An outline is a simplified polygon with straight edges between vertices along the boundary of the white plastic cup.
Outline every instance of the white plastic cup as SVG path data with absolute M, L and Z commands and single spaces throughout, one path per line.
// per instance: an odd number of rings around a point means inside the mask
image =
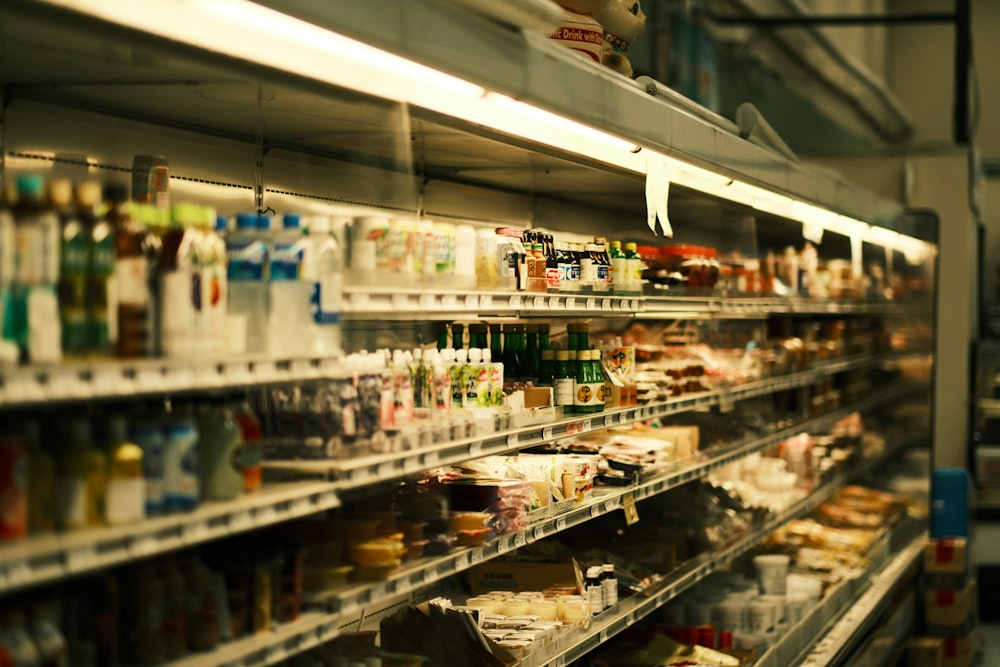
M 715 612 L 715 616 L 716 624 L 720 630 L 734 632 L 743 631 L 746 627 L 747 605 L 745 600 L 739 597 L 728 597 L 716 605 Z
M 785 603 L 785 620 L 790 625 L 795 625 L 803 618 L 806 612 L 812 605 L 809 597 L 803 594 L 790 592 L 786 598 Z
M 756 556 L 753 560 L 762 593 L 768 595 L 785 595 L 787 591 L 787 579 L 790 559 L 788 555 L 774 554 Z
M 775 607 L 773 602 L 758 598 L 750 603 L 749 607 L 748 622 L 748 626 L 751 632 L 756 633 L 765 633 L 769 631 L 774 627 L 775 621 Z

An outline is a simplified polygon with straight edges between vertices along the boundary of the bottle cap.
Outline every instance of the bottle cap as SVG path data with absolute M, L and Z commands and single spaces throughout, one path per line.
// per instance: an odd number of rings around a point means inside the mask
M 19 197 L 28 198 L 40 199 L 42 195 L 44 187 L 44 179 L 41 174 L 33 173 L 19 175 L 17 179 L 17 193 Z
M 73 193 L 72 182 L 68 179 L 58 179 L 52 181 L 49 185 L 49 199 L 56 208 L 62 209 L 70 206 L 73 200 Z M 21 182 L 19 177 L 18 182 L 18 191 L 19 195 L 24 196 L 21 191 Z M 28 197 L 40 197 L 40 195 L 29 194 Z
M 466 363 L 468 360 L 468 350 L 463 348 L 455 351 L 455 358 L 456 362 L 461 363 Z
M 468 352 L 468 358 L 471 363 L 477 363 L 477 364 L 482 362 L 482 350 L 479 348 L 471 348 Z
M 262 231 L 268 231 L 271 226 L 271 215 L 264 213 L 260 213 L 257 217 L 257 228 Z
M 301 216 L 297 213 L 287 213 L 283 215 L 282 223 L 283 229 L 298 229 L 300 226 Z
M 91 208 L 98 206 L 102 200 L 102 188 L 100 182 L 96 181 L 85 181 L 77 185 L 76 192 L 76 199 L 79 206 Z

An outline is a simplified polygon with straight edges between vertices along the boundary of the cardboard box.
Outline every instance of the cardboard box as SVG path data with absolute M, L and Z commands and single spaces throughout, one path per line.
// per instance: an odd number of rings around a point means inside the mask
M 475 595 L 499 590 L 512 591 L 540 591 L 556 584 L 576 585 L 576 576 L 572 562 L 542 562 L 496 559 L 481 564 L 467 571 L 466 579 Z
M 928 575 L 948 575 L 955 577 L 967 578 L 970 573 L 970 550 L 968 542 L 965 538 L 946 538 L 936 539 L 932 538 L 926 543 L 924 551 L 924 572 Z M 957 587 L 964 587 L 964 581 Z
M 930 634 L 939 635 L 945 634 L 960 635 L 966 635 L 969 629 L 966 624 L 975 617 L 976 601 L 976 582 L 974 578 L 969 578 L 964 587 L 959 589 L 932 587 L 925 587 L 924 598 L 924 616 Z M 948 628 L 955 628 L 956 632 L 944 632 Z
M 976 629 L 974 626 L 967 634 L 961 637 L 945 637 L 941 638 L 943 643 L 943 658 L 942 667 L 969 667 L 975 654 Z
M 959 537 L 968 538 L 969 528 L 971 497 L 971 483 L 968 471 L 963 468 L 942 468 L 933 470 L 932 480 L 931 527 L 930 533 L 932 538 L 948 538 Z
M 944 643 L 943 638 L 935 637 L 918 637 L 910 640 L 907 645 L 908 667 L 943 667 L 944 659 Z

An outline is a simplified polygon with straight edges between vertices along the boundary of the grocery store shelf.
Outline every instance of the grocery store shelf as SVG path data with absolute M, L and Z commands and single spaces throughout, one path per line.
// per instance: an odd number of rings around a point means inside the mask
M 138 524 L 99 528 L 29 538 L 23 541 L 0 546 L 0 590 L 7 592 L 150 556 L 257 529 L 337 507 L 341 503 L 332 483 L 267 484 L 258 494 L 244 496 L 235 500 L 205 503 L 193 512 L 146 519 Z
M 856 648 L 859 643 L 877 623 L 891 602 L 899 581 L 921 556 L 928 536 L 925 532 L 913 539 L 893 557 L 883 569 L 869 578 L 869 586 L 851 605 L 818 642 L 802 663 L 801 667 L 817 667 L 834 664 Z M 793 664 L 787 662 L 774 664 Z
M 198 392 L 330 377 L 342 368 L 337 357 L 261 358 L 209 358 L 198 360 L 106 360 L 53 365 L 0 368 L 0 408 L 45 403 Z
M 898 450 L 893 446 L 883 454 L 866 461 L 839 475 L 788 507 L 720 553 L 702 554 L 683 564 L 667 577 L 655 591 L 648 591 L 646 595 L 636 595 L 621 601 L 618 606 L 596 617 L 588 628 L 569 632 L 549 649 L 536 651 L 519 663 L 519 667 L 539 667 L 546 665 L 562 667 L 582 657 L 613 636 L 623 631 L 709 575 L 736 559 L 790 520 L 803 516 L 817 507 L 834 492 L 856 477 L 877 466 Z
M 413 448 L 399 443 L 390 445 L 391 453 L 340 460 L 306 461 L 264 461 L 266 469 L 328 477 L 338 483 L 338 489 L 351 489 L 392 480 L 438 465 L 451 465 L 482 456 L 503 454 L 589 432 L 716 406 L 725 409 L 731 408 L 737 401 L 810 385 L 830 375 L 850 370 L 872 367 L 896 358 L 896 353 L 863 354 L 819 362 L 811 369 L 757 381 L 731 388 L 694 394 L 663 402 L 608 411 L 592 415 L 561 420 L 543 425 L 507 430 L 479 437 L 468 438 L 428 447 Z
M 212 652 L 190 655 L 173 662 L 166 663 L 164 667 L 256 667 L 277 664 L 292 656 L 318 646 L 335 638 L 339 634 L 337 620 L 323 613 L 307 612 L 301 615 L 299 619 L 281 626 L 271 633 L 253 635 L 223 644 Z
M 804 421 L 761 437 L 753 437 L 713 450 L 711 458 L 703 461 L 675 464 L 673 469 L 631 486 L 616 488 L 606 487 L 596 491 L 593 496 L 569 509 L 535 521 L 525 530 L 501 536 L 484 546 L 464 549 L 439 557 L 420 560 L 382 581 L 371 584 L 363 584 L 310 596 L 309 602 L 333 612 L 349 614 L 360 608 L 379 604 L 396 596 L 412 592 L 483 562 L 498 557 L 539 540 L 587 522 L 592 519 L 621 509 L 627 500 L 639 501 L 665 492 L 705 476 L 715 470 L 736 460 L 766 449 L 798 433 L 815 431 L 830 427 L 839 419 L 855 411 L 863 411 L 898 398 L 909 387 L 901 385 L 849 407 L 824 416 Z M 913 442 L 915 437 L 898 440 L 890 453 Z

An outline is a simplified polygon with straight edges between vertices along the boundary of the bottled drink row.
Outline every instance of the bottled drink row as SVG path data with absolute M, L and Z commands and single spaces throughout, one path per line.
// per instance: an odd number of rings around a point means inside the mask
M 179 406 L 169 411 L 142 411 L 73 418 L 53 424 L 24 419 L 8 426 L 0 437 L 0 493 L 4 499 L 4 510 L 0 515 L 0 540 L 14 540 L 55 531 L 70 531 L 98 526 L 136 523 L 147 517 L 194 510 L 202 500 L 230 500 L 261 487 L 261 424 L 248 403 L 201 401 L 199 406 Z
M 300 616 L 303 587 L 303 544 L 291 534 L 269 535 L 267 540 L 245 540 L 220 546 L 183 551 L 129 565 L 109 572 L 74 580 L 57 591 L 40 591 L 6 600 L 0 616 L 0 661 L 17 667 L 155 665 L 216 649 L 220 643 L 245 636 L 271 632 L 278 624 L 293 621 Z
M 642 260 L 635 243 L 607 242 L 606 237 L 597 237 L 590 243 L 556 241 L 551 233 L 514 227 L 500 227 L 493 230 L 441 222 L 364 215 L 351 221 L 350 280 L 362 285 L 424 286 L 453 288 L 576 294 L 593 293 L 636 295 L 641 293 Z
M 0 203 L 0 361 L 58 362 L 62 359 L 103 356 L 196 358 L 241 353 L 267 354 L 332 355 L 340 350 L 339 322 L 343 258 L 328 217 L 284 214 L 279 229 L 271 230 L 271 216 L 252 213 L 236 215 L 234 231 L 228 232 L 232 222 L 209 207 L 184 202 L 162 207 L 163 199 L 134 184 L 131 202 L 125 184 L 73 183 L 63 178 L 46 184 L 39 174 L 21 174 Z

